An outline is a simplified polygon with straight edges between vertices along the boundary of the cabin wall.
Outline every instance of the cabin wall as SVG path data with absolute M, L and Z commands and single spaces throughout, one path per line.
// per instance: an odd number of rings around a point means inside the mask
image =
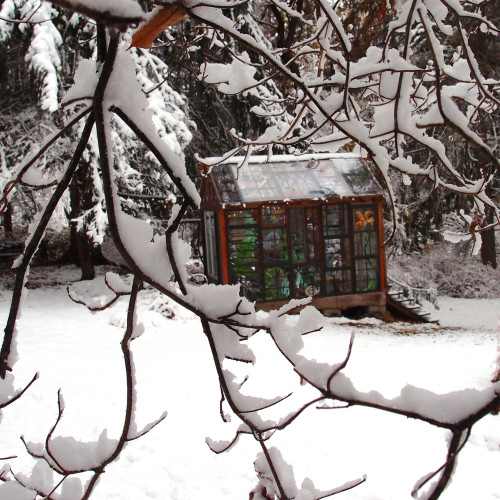
M 359 306 L 385 308 L 385 267 L 382 243 L 381 198 L 359 198 L 350 203 L 329 203 L 319 202 L 257 205 L 252 207 L 226 209 L 222 218 L 226 223 L 226 229 L 222 235 L 226 252 L 221 261 L 226 273 L 224 283 L 241 283 L 242 293 L 250 300 L 258 302 L 261 309 L 293 298 L 313 297 L 318 308 L 344 309 Z
M 382 202 L 378 201 L 377 203 L 378 215 L 379 224 L 378 225 L 379 236 L 380 258 L 380 266 L 381 288 L 382 291 L 386 292 L 388 288 L 387 283 L 387 272 L 386 251 L 384 238 L 383 215 L 383 211 Z
M 386 296 L 385 292 L 372 292 L 368 293 L 320 297 L 318 296 L 312 298 L 311 304 L 317 309 L 322 311 L 330 315 L 340 315 L 342 311 L 351 310 L 361 308 L 370 313 L 380 313 L 386 310 Z M 278 308 L 288 303 L 287 299 L 282 301 L 256 303 L 256 310 L 270 311 Z M 299 310 L 304 307 L 302 305 L 296 309 Z

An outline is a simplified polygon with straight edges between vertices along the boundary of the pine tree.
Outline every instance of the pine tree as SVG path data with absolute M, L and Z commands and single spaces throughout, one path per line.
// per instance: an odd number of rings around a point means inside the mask
M 68 118 L 70 106 L 60 101 L 73 82 L 73 76 L 81 61 L 92 57 L 96 50 L 95 37 L 95 26 L 84 17 L 46 3 L 40 4 L 31 0 L 9 0 L 2 3 L 0 26 L 1 63 L 6 69 L 2 82 L 2 96 L 10 96 L 4 106 L 0 136 L 4 149 L 2 168 L 3 184 L 7 183 L 17 165 L 26 154 L 30 144 L 37 145 L 47 133 L 55 130 Z M 99 171 L 99 157 L 95 137 L 89 143 L 77 174 L 73 180 L 64 206 L 58 212 L 61 218 L 53 223 L 53 228 L 69 229 L 70 245 L 61 261 L 78 263 L 82 270 L 82 279 L 91 279 L 94 275 L 93 260 L 102 259 L 99 248 L 105 238 L 107 223 Z M 116 120 L 116 147 L 122 160 L 117 166 L 124 206 L 132 213 L 149 218 L 156 217 L 161 230 L 161 220 L 168 217 L 170 205 L 175 197 L 170 179 L 159 172 L 157 161 L 145 152 L 144 148 L 131 133 L 124 133 L 124 126 Z M 150 94 L 155 124 L 163 137 L 175 151 L 180 153 L 191 141 L 194 124 L 185 119 L 183 98 L 164 81 L 169 67 L 153 54 L 133 50 L 137 73 L 144 91 Z M 24 227 L 44 203 L 45 191 L 24 185 L 15 192 L 5 217 L 8 222 L 14 210 L 16 220 Z M 43 179 L 56 177 L 81 129 L 69 133 L 56 149 L 51 149 L 38 168 Z M 14 86 L 19 97 L 13 101 L 11 90 Z M 39 128 L 39 116 L 43 117 L 46 126 Z M 21 23 L 8 22 L 7 19 L 26 21 Z M 31 79 L 26 79 L 23 74 L 32 74 Z M 86 105 L 83 100 L 78 106 Z

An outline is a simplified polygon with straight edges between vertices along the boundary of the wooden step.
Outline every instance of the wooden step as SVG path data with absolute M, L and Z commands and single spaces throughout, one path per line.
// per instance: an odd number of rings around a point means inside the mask
M 416 304 L 414 299 L 407 298 L 403 300 L 397 300 L 388 293 L 387 296 L 387 309 L 391 312 L 402 317 L 413 321 L 429 323 L 437 323 L 437 320 L 430 320 L 431 313 L 428 313 L 423 310 L 420 305 Z

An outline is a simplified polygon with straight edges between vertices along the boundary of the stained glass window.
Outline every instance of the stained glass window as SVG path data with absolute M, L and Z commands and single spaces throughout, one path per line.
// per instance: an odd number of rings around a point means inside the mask
M 353 208 L 354 245 L 356 280 L 356 291 L 360 292 L 375 291 L 379 289 L 378 250 L 378 239 L 375 222 L 376 212 L 373 206 L 367 205 Z
M 289 276 L 289 268 L 286 266 L 274 266 L 265 268 L 264 273 L 264 278 L 265 300 L 268 301 L 289 299 L 291 290 Z
M 227 234 L 228 244 L 229 264 L 230 282 L 234 284 L 239 283 L 241 293 L 251 301 L 259 300 L 262 298 L 261 289 L 261 273 L 260 236 L 258 224 L 258 210 L 241 210 L 239 211 L 229 211 L 227 214 L 228 236 Z
M 285 223 L 286 217 L 285 210 L 283 206 L 277 205 L 272 205 L 270 206 L 266 206 L 262 207 L 262 225 L 269 226 L 282 225 Z
M 323 232 L 325 255 L 325 283 L 327 295 L 336 295 L 340 294 L 351 293 L 353 288 L 352 283 L 352 264 L 350 228 L 348 208 L 345 204 L 323 206 Z
M 239 226 L 258 225 L 258 210 L 254 209 L 252 210 L 236 210 L 227 212 L 227 222 L 229 226 Z
M 348 203 L 325 204 L 313 206 L 289 206 L 285 204 L 263 204 L 260 208 L 226 210 L 226 234 L 230 283 L 241 285 L 240 293 L 251 300 L 262 301 L 272 301 L 317 296 L 327 296 L 369 292 L 380 290 L 379 248 L 376 206 L 368 204 L 352 205 Z M 214 224 L 212 212 L 205 212 L 205 223 L 207 242 L 207 264 L 209 271 L 217 272 L 215 238 L 210 235 Z
M 319 294 L 321 289 L 320 240 L 319 207 L 309 208 L 289 208 L 289 223 L 290 231 L 292 268 L 293 272 L 292 277 L 292 289 L 294 298 L 302 298 Z

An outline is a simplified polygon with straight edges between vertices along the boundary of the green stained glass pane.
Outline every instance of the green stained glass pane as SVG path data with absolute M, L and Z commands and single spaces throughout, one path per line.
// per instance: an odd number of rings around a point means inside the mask
M 361 259 L 356 262 L 356 291 L 361 292 L 372 291 L 376 291 L 378 288 L 378 264 L 377 259 Z
M 250 300 L 259 300 L 261 297 L 260 259 L 259 261 L 260 249 L 258 231 L 258 227 L 230 227 L 228 232 L 229 265 L 230 277 L 230 281 L 233 285 L 239 283 L 241 286 L 242 294 Z
M 305 229 L 303 221 L 303 210 L 299 209 L 291 209 L 289 213 L 290 215 L 290 227 L 292 251 L 292 261 L 304 261 L 306 258 L 306 248 Z
M 280 266 L 272 266 L 274 267 L 269 267 L 264 270 L 264 276 L 265 298 L 266 301 L 279 300 L 284 300 L 290 298 L 291 288 L 290 284 L 288 268 Z

